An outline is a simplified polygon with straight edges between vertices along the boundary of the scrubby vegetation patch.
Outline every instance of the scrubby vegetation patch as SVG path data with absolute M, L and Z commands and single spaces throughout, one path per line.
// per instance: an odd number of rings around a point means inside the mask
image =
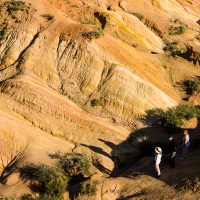
M 164 113 L 163 118 L 163 125 L 164 127 L 168 127 L 173 128 L 182 126 L 184 123 L 186 121 L 194 117 L 199 117 L 200 115 L 200 108 L 198 107 L 187 104 L 179 104 L 178 106 L 170 108 Z
M 166 45 L 163 49 L 165 51 L 171 52 L 172 55 L 179 55 L 184 53 L 188 50 L 187 49 L 186 47 L 182 45 L 182 47 L 179 43 L 179 41 L 175 41 L 169 42 L 171 41 L 164 40 L 164 41 Z
M 83 154 L 74 153 L 70 153 L 64 154 L 58 153 L 54 155 L 53 154 L 53 158 L 58 159 L 58 161 L 55 165 L 51 166 L 43 165 L 45 164 L 40 164 L 32 169 L 32 175 L 28 177 L 31 181 L 31 188 L 35 188 L 33 192 L 38 192 L 40 200 L 64 200 L 63 196 L 65 192 L 69 191 L 70 186 L 74 184 L 76 185 L 76 190 L 75 195 L 91 195 L 95 194 L 97 190 L 96 183 L 90 181 L 91 174 L 90 173 L 90 169 L 93 163 L 90 158 Z M 72 180 L 77 178 L 81 174 L 84 179 L 78 179 L 72 184 Z M 26 197 L 31 195 L 27 194 L 26 193 Z
M 186 80 L 184 81 L 184 85 L 186 88 L 187 93 L 191 95 L 196 91 L 197 91 L 200 84 L 200 78 L 196 78 L 192 80 Z
M 38 184 L 38 186 L 41 190 L 42 194 L 42 196 L 52 196 L 60 197 L 66 190 L 68 184 L 69 178 L 62 173 L 61 169 L 60 169 L 56 167 L 51 167 L 44 165 L 39 165 L 33 175 Z
M 103 30 L 100 28 L 99 28 L 96 30 L 87 32 L 83 32 L 82 31 L 81 36 L 86 39 L 91 40 L 94 38 L 96 38 L 96 39 L 103 35 Z
M 88 180 L 84 182 L 81 184 L 81 194 L 86 194 L 93 195 L 97 192 L 97 188 L 95 183 L 90 181 L 91 180 Z
M 186 26 L 182 25 L 178 26 L 172 26 L 174 25 L 170 26 L 169 30 L 169 34 L 172 35 L 182 35 L 186 30 Z
M 91 100 L 91 105 L 94 106 L 103 106 L 104 105 L 104 101 L 101 99 L 95 99 Z
M 54 19 L 54 16 L 52 14 L 48 13 L 44 14 L 41 16 L 44 17 L 44 18 L 48 20 L 46 21 L 50 21 Z

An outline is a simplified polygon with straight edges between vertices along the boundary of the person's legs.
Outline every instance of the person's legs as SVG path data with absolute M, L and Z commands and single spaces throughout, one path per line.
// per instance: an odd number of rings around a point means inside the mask
M 157 173 L 157 176 L 160 176 L 161 174 L 159 166 L 159 164 L 155 164 L 155 169 Z
M 171 166 L 172 168 L 175 167 L 175 157 L 172 158 L 172 162 Z
M 184 158 L 187 158 L 188 156 L 188 150 L 189 146 L 186 146 L 185 149 L 185 153 Z
M 186 148 L 184 146 L 183 149 L 182 156 L 180 160 L 184 160 L 184 158 L 186 154 Z
M 184 158 L 184 157 L 186 153 L 186 148 L 184 146 L 183 151 L 182 157 Z

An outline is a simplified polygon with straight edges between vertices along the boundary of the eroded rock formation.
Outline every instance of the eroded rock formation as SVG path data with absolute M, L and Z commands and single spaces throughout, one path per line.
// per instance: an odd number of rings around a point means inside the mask
M 108 141 L 116 145 L 127 139 L 136 119 L 145 115 L 148 110 L 160 108 L 164 110 L 169 107 L 176 106 L 181 100 L 183 93 L 178 83 L 186 79 L 200 75 L 199 64 L 199 50 L 200 43 L 198 38 L 199 32 L 199 2 L 194 0 L 189 3 L 181 0 L 177 1 L 148 1 L 144 0 L 136 1 L 123 0 L 118 2 L 110 0 L 106 1 L 84 1 L 42 0 L 8 1 L 2 0 L 0 4 L 1 15 L 0 24 L 0 100 L 2 118 L 12 124 L 10 120 L 14 120 L 15 126 L 9 125 L 7 131 L 19 136 L 21 131 L 25 134 L 30 131 L 30 135 L 45 132 L 64 139 L 68 150 L 98 153 L 101 156 L 110 155 L 113 149 L 100 140 Z M 183 47 L 181 53 L 177 53 L 179 49 L 176 45 L 173 50 L 164 47 L 178 40 Z M 64 151 L 61 139 L 52 137 L 49 143 L 57 141 L 60 150 Z M 102 163 L 106 163 L 105 159 L 109 159 L 107 167 L 111 170 L 115 167 L 111 157 L 107 156 Z M 100 151 L 93 151 L 92 145 L 95 145 Z M 20 124 L 16 131 L 16 123 Z M 34 149 L 37 142 L 30 148 Z M 26 141 L 31 139 L 26 135 Z M 105 154 L 101 155 L 102 150 Z M 177 32 L 181 29 L 181 33 Z

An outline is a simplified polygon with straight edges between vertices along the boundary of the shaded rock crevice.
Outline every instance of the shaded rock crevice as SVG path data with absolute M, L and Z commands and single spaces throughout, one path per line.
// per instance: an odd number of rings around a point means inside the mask
M 195 51 L 194 51 L 192 47 L 187 46 L 187 49 L 185 53 L 179 55 L 188 61 L 191 62 L 195 65 L 199 66 L 200 64 L 200 53 Z
M 95 12 L 94 15 L 99 21 L 101 24 L 101 28 L 104 29 L 107 22 L 107 20 L 105 16 L 98 12 Z

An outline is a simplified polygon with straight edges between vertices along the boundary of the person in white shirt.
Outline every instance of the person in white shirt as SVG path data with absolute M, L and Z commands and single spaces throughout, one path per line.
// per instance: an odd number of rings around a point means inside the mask
M 157 175 L 156 173 L 156 178 L 160 178 L 161 177 L 161 173 L 159 165 L 160 165 L 161 161 L 162 153 L 162 149 L 160 147 L 156 147 L 155 150 L 154 164 L 155 168 Z
M 190 137 L 187 130 L 184 130 L 183 134 L 184 134 L 183 138 L 181 143 L 182 143 L 183 148 L 182 157 L 181 156 L 180 160 L 185 160 L 183 159 L 188 158 L 188 149 L 190 145 Z

